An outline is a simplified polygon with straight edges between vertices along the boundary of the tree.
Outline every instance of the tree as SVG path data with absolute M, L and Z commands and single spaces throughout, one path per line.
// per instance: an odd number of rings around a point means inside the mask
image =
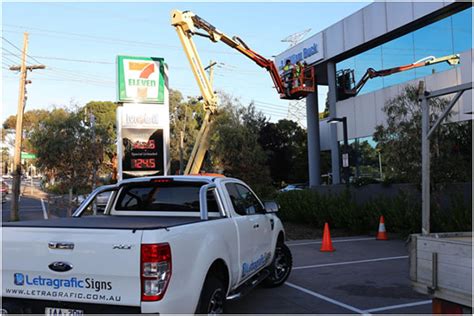
M 395 181 L 421 183 L 421 108 L 418 102 L 418 95 L 417 88 L 413 86 L 407 86 L 399 96 L 387 102 L 383 109 L 387 116 L 386 126 L 382 125 L 377 126 L 373 139 L 378 142 L 378 149 L 380 150 L 385 168 L 385 176 Z M 466 122 L 450 123 L 441 124 L 431 138 L 431 172 L 433 183 L 463 181 L 470 181 L 472 174 L 471 166 L 472 158 L 472 130 L 471 121 Z M 433 98 L 429 100 L 430 112 L 430 121 L 432 125 L 449 103 L 446 98 Z
M 110 174 L 112 171 L 112 159 L 117 155 L 115 142 L 116 138 L 116 114 L 117 106 L 114 102 L 108 101 L 90 101 L 81 109 L 79 109 L 80 115 L 83 116 L 85 121 L 90 123 L 90 114 L 92 113 L 95 118 L 95 129 L 106 133 L 106 136 L 109 140 L 103 149 L 104 156 L 102 160 L 103 162 L 98 166 L 101 173 Z
M 378 153 L 376 149 L 366 140 L 362 141 L 357 138 L 354 142 L 349 145 L 349 160 L 351 163 L 351 173 L 357 177 L 380 178 L 379 166 Z
M 94 165 L 98 160 L 100 164 L 103 159 L 104 149 L 109 145 L 111 140 L 106 129 L 98 126 L 94 133 L 84 120 L 84 116 L 82 111 L 75 112 L 63 110 L 57 110 L 51 112 L 48 118 L 36 129 L 32 132 L 31 139 L 32 145 L 36 148 L 37 162 L 37 166 L 59 182 L 65 192 L 69 191 L 71 194 L 80 190 L 89 189 L 92 177 L 92 172 Z M 93 137 L 93 132 L 96 136 L 95 140 Z
M 174 90 L 170 90 L 169 98 L 170 126 L 170 146 L 171 172 L 174 173 L 179 170 L 180 160 L 180 151 L 181 133 L 183 133 L 183 138 L 184 148 L 183 152 L 184 164 L 185 165 L 190 155 L 204 115 L 203 103 L 194 98 L 189 98 L 186 102 L 184 99 L 180 91 Z
M 28 133 L 30 132 L 49 116 L 50 112 L 51 111 L 39 109 L 30 110 L 25 112 L 23 118 L 23 127 L 24 131 Z M 16 125 L 16 115 L 11 115 L 4 121 L 3 126 L 4 129 L 15 129 Z
M 266 123 L 260 130 L 259 137 L 259 141 L 267 156 L 267 162 L 270 168 L 272 179 L 279 185 L 283 182 L 289 183 L 300 182 L 304 182 L 308 180 L 307 171 L 308 166 L 307 157 L 307 139 L 306 132 L 294 121 L 284 119 L 274 123 Z
M 235 177 L 241 179 L 246 182 L 260 194 L 267 195 L 272 191 L 270 174 L 266 162 L 266 156 L 258 141 L 259 134 L 258 131 L 264 117 L 260 112 L 256 112 L 252 104 L 247 107 L 243 107 L 239 102 L 224 94 L 220 94 L 220 101 L 219 112 L 212 126 L 211 135 L 211 144 L 209 152 L 210 159 L 207 161 L 208 167 L 212 166 L 214 171 L 222 172 L 226 175 Z

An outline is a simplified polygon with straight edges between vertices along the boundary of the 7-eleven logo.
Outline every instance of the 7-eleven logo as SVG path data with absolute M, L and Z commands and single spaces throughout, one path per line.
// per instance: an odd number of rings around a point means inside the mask
M 140 99 L 144 99 L 148 97 L 148 89 L 151 88 L 151 90 L 156 90 L 157 86 L 157 82 L 154 78 L 150 78 L 155 72 L 155 64 L 148 62 L 129 62 L 128 67 L 129 71 L 133 73 L 133 78 L 128 77 L 128 86 L 137 88 L 136 97 Z

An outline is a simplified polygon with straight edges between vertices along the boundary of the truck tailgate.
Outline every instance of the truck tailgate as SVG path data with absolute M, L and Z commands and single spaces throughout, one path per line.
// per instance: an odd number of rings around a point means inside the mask
M 2 296 L 57 301 L 70 301 L 88 303 L 139 306 L 141 299 L 140 268 L 140 247 L 142 234 L 141 230 L 110 229 L 106 230 L 92 229 L 50 228 L 27 227 L 3 227 L 3 264 L 2 275 L 3 279 Z
M 456 232 L 454 233 L 433 233 L 427 236 L 416 234 L 411 235 L 410 250 L 410 277 L 415 290 L 421 293 L 433 295 L 433 297 L 442 299 L 460 304 L 466 306 L 472 307 L 472 285 L 471 281 L 472 273 L 472 232 Z

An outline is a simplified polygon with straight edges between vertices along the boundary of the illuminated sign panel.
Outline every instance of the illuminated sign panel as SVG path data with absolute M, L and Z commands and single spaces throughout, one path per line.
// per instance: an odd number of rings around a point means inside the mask
M 118 137 L 119 169 L 120 179 L 145 176 L 166 175 L 168 170 L 169 124 L 169 113 L 167 101 L 163 104 L 154 104 L 124 103 L 118 110 Z
M 150 129 L 122 128 L 122 146 L 123 150 L 122 159 L 122 169 L 124 177 L 137 175 L 136 172 L 145 171 L 152 171 L 149 173 L 139 175 L 163 175 L 164 173 L 164 140 L 163 129 Z
M 117 56 L 118 102 L 160 103 L 164 103 L 165 77 L 164 62 L 163 58 L 151 57 Z
M 293 65 L 298 61 L 305 62 L 310 65 L 324 58 L 323 34 L 322 32 L 313 36 L 291 48 L 282 53 L 275 57 L 275 63 L 278 69 L 281 69 L 284 65 L 287 59 L 289 59 Z

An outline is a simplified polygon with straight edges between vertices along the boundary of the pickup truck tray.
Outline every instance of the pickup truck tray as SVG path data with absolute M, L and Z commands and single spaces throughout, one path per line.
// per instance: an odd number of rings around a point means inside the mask
M 454 233 L 434 233 L 424 236 L 425 235 L 414 234 L 410 236 L 409 250 L 410 252 L 410 277 L 414 289 L 418 292 L 431 295 L 435 298 L 439 298 L 466 306 L 472 307 L 472 285 L 471 281 L 472 273 L 472 232 L 456 232 Z
M 201 222 L 200 217 L 158 216 L 90 216 L 86 217 L 70 217 L 45 220 L 36 220 L 12 222 L 3 222 L 1 227 L 28 227 L 51 228 L 66 228 L 89 229 L 116 229 L 139 230 L 145 230 L 160 229 Z

